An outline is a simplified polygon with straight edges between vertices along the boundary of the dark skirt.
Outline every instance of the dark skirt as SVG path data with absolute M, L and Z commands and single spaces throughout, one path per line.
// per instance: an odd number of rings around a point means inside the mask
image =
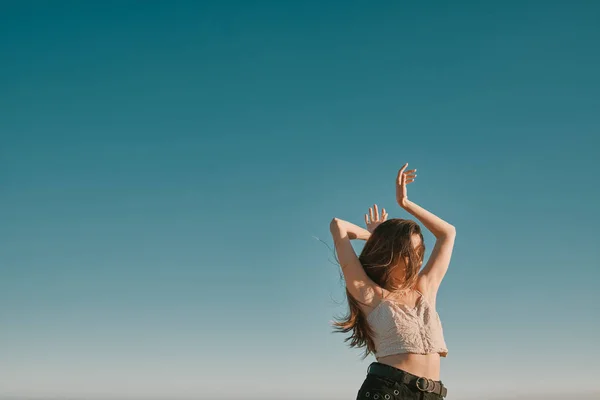
M 421 391 L 416 386 L 394 380 L 390 378 L 376 375 L 368 373 L 359 390 L 357 395 L 356 400 L 441 400 L 444 398 L 440 395 L 435 393 Z M 399 370 L 412 377 L 416 380 L 418 377 L 405 371 Z M 390 369 L 395 367 L 388 366 Z M 378 364 L 376 361 L 372 364 Z

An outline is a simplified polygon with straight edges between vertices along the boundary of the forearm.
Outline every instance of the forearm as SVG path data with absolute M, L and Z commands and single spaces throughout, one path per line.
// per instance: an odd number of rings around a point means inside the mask
M 343 233 L 344 231 L 348 236 L 348 238 L 352 240 L 356 239 L 361 240 L 367 240 L 371 235 L 369 231 L 356 225 L 346 221 L 336 218 L 331 221 L 330 228 L 333 229 L 337 229 Z
M 436 238 L 455 235 L 455 227 L 432 213 L 426 210 L 410 200 L 406 200 L 402 205 L 403 208 L 412 215 L 416 217 Z

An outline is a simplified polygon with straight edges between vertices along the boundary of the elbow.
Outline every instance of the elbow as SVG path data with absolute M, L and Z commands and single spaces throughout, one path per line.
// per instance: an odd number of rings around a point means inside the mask
M 329 224 L 329 231 L 332 233 L 340 232 L 340 225 L 341 219 L 337 218 L 333 218 Z
M 445 231 L 445 236 L 453 238 L 457 237 L 456 236 L 456 229 L 453 225 L 449 225 L 449 226 L 446 232 Z
M 339 221 L 341 221 L 337 218 L 333 218 L 330 223 L 330 231 L 332 231 L 337 230 L 339 226 Z

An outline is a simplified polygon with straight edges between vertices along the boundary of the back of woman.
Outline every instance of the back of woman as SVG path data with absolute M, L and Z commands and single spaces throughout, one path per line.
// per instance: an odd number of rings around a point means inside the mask
M 443 399 L 448 391 L 440 379 L 440 359 L 447 356 L 448 352 L 439 315 L 436 310 L 437 292 L 450 263 L 456 232 L 454 227 L 408 199 L 406 186 L 416 179 L 416 170 L 406 170 L 406 163 L 398 173 L 396 184 L 396 200 L 400 206 L 424 225 L 437 239 L 429 259 L 422 269 L 425 247 L 419 224 L 409 219 L 389 219 L 386 211 L 374 205 L 365 216 L 366 230 L 348 222 L 334 218 L 330 225 L 338 259 L 345 279 L 349 311 L 348 317 L 334 323 L 336 331 L 351 334 L 348 340 L 351 347 L 365 347 L 364 357 L 373 354 L 377 360 L 369 365 L 365 379 L 358 390 L 357 399 L 393 400 L 412 399 Z M 367 240 L 360 255 L 356 254 L 351 244 L 352 239 Z

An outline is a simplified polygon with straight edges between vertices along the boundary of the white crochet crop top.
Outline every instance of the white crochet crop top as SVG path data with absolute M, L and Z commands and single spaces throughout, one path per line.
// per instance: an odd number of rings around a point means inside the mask
M 375 353 L 376 358 L 397 354 L 406 353 L 424 354 L 439 353 L 441 357 L 446 357 L 448 351 L 445 342 L 441 322 L 438 314 L 422 294 L 418 292 L 420 296 L 413 309 L 405 304 L 388 299 L 383 299 L 367 316 L 367 320 L 374 333 Z

